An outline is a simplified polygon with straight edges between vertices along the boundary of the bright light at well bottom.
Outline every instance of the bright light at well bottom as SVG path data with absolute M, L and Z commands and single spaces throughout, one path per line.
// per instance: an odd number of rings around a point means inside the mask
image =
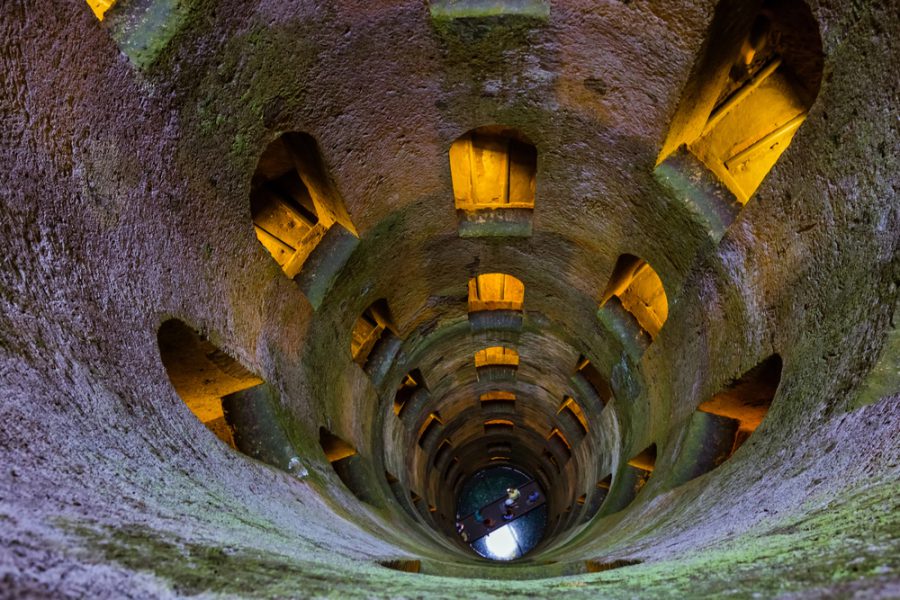
M 498 560 L 510 560 L 514 558 L 519 554 L 517 541 L 512 528 L 508 524 L 489 534 L 485 539 L 485 548 L 492 558 Z

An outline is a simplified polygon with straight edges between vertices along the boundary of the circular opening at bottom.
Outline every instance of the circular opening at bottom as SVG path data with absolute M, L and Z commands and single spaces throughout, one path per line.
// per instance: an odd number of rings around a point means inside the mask
M 507 466 L 482 469 L 469 478 L 463 486 L 457 502 L 457 529 L 462 539 L 478 554 L 490 560 L 507 561 L 520 558 L 537 545 L 545 532 L 547 517 L 546 498 L 540 485 L 524 471 Z

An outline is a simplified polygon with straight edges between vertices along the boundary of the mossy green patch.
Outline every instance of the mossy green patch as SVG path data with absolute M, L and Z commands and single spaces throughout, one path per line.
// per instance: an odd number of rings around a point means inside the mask
M 126 54 L 134 65 L 141 69 L 145 69 L 153 64 L 172 39 L 183 28 L 191 4 L 190 0 L 127 0 L 117 4 L 107 15 L 107 25 L 122 52 Z
M 550 6 L 548 0 L 430 0 L 429 5 L 431 17 L 437 19 L 479 18 L 503 15 L 516 15 L 542 19 L 549 18 Z

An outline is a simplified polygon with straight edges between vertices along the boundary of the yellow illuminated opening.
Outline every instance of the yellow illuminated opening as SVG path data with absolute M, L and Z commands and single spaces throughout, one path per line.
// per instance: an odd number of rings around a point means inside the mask
M 352 233 L 356 233 L 341 199 L 327 174 L 316 141 L 308 134 L 288 133 L 273 141 L 260 157 L 251 185 L 251 213 L 257 238 L 278 263 L 289 278 L 295 277 L 301 270 L 306 260 L 334 224 L 338 223 Z
M 775 56 L 726 99 L 716 107 L 698 139 L 687 146 L 729 189 L 741 204 L 745 204 L 789 145 L 797 130 L 806 118 L 808 106 L 785 72 L 779 69 L 783 62 Z
M 393 409 L 395 415 L 400 416 L 409 400 L 415 391 L 419 390 L 423 385 L 423 380 L 421 374 L 417 369 L 407 374 L 399 386 L 394 400 Z
M 332 463 L 348 458 L 357 454 L 356 449 L 344 440 L 328 431 L 324 428 L 320 428 L 320 444 L 329 462 Z
M 645 471 L 652 472 L 654 469 L 657 456 L 657 449 L 655 444 L 652 444 L 626 462 L 631 466 Z
M 570 397 L 566 397 L 558 410 L 557 414 L 561 413 L 565 410 L 570 412 L 577 420 L 586 434 L 589 430 L 587 420 L 583 411 L 574 399 Z
M 479 350 L 475 355 L 475 364 L 476 368 L 493 365 L 505 365 L 518 366 L 519 362 L 519 355 L 515 349 L 500 346 L 496 346 Z
M 547 437 L 548 440 L 552 440 L 555 436 L 567 449 L 571 450 L 571 445 L 567 439 L 561 431 L 557 428 L 553 428 L 550 432 Z
M 363 366 L 370 354 L 386 330 L 393 329 L 386 301 L 382 299 L 375 302 L 367 308 L 357 320 L 353 328 L 351 338 L 351 354 L 355 362 Z
M 634 316 L 640 325 L 652 338 L 656 337 L 668 317 L 668 303 L 663 283 L 657 274 L 646 261 L 629 254 L 623 254 L 617 262 L 601 300 L 601 307 L 613 296 L 618 297 L 624 308 Z
M 708 400 L 699 405 L 697 410 L 738 421 L 738 429 L 732 453 L 759 427 L 769 410 L 780 383 L 782 364 L 781 357 L 777 354 L 769 357 Z
M 524 296 L 524 284 L 518 279 L 510 275 L 499 273 L 489 273 L 476 276 L 469 281 L 468 288 L 469 295 L 468 300 L 469 312 L 475 312 L 487 310 L 511 310 L 522 311 Z
M 422 446 L 426 434 L 432 429 L 443 425 L 443 421 L 441 419 L 439 414 L 435 412 L 429 414 L 425 421 L 419 429 L 418 440 L 419 445 Z
M 107 11 L 115 4 L 116 0 L 87 0 L 87 3 L 97 18 L 97 19 L 102 21 Z
M 492 419 L 484 421 L 484 427 L 496 426 L 501 427 L 513 427 L 515 426 L 514 422 L 509 420 L 503 419 Z
M 492 391 L 481 394 L 480 399 L 481 402 L 504 401 L 514 402 L 516 400 L 516 396 L 514 393 L 502 391 Z
M 226 423 L 222 403 L 223 397 L 263 383 L 262 379 L 247 370 L 236 361 L 205 339 L 197 332 L 176 318 L 162 324 L 158 331 L 158 342 L 161 360 L 174 389 L 196 417 L 223 441 L 234 447 L 231 427 Z
M 723 19 L 711 30 L 709 49 L 731 47 L 733 53 L 730 57 L 705 60 L 703 64 L 716 65 L 711 72 L 702 72 L 676 118 L 677 124 L 670 131 L 659 159 L 659 163 L 682 143 L 715 174 L 742 205 L 746 203 L 786 149 L 806 117 L 819 89 L 822 72 L 822 51 L 817 22 L 803 0 L 783 0 L 779 2 L 766 1 L 761 12 L 736 43 L 730 19 Z
M 534 146 L 512 130 L 494 126 L 479 128 L 462 136 L 452 144 L 449 153 L 450 166 L 456 209 L 475 210 L 486 208 L 533 208 L 536 183 L 537 152 Z

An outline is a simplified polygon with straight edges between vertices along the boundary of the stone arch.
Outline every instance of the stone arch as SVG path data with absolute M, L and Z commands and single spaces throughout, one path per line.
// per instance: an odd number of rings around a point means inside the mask
M 672 157 L 667 169 L 684 169 L 691 160 L 699 161 L 718 183 L 724 186 L 740 206 L 747 202 L 790 143 L 816 99 L 821 84 L 824 60 L 818 24 L 805 0 L 766 0 L 745 3 L 719 2 L 704 48 L 696 63 L 658 158 L 659 164 Z

